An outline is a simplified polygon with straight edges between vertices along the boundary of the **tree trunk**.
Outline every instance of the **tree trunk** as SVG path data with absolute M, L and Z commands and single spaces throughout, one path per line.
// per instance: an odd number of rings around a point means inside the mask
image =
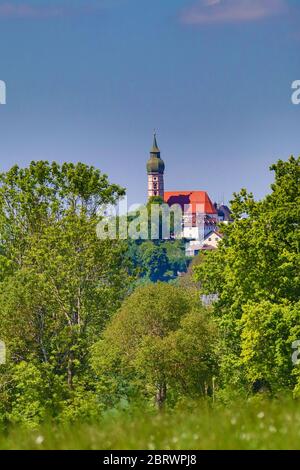
M 69 359 L 68 357 L 67 375 L 67 380 L 68 386 L 70 390 L 73 389 L 73 359 L 74 357 L 73 352 L 70 352 Z
M 159 410 L 162 410 L 166 399 L 167 393 L 167 388 L 165 383 L 163 383 L 158 385 L 157 394 L 156 392 L 155 402 Z

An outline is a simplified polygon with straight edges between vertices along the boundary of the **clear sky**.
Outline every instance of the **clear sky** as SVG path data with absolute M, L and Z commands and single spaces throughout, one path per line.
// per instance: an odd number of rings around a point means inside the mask
M 1 171 L 16 163 L 23 165 L 35 159 L 82 161 L 96 166 L 109 175 L 110 180 L 127 188 L 130 202 L 143 202 L 146 197 L 146 163 L 151 145 L 153 128 L 157 129 L 159 143 L 166 166 L 165 185 L 168 190 L 206 189 L 214 200 L 229 199 L 233 191 L 246 187 L 259 198 L 267 192 L 272 178 L 267 167 L 278 158 L 286 159 L 290 154 L 300 155 L 300 107 L 291 104 L 291 83 L 300 77 L 300 0 L 26 0 L 22 1 L 0 0 L 0 79 L 7 83 L 7 104 L 0 107 L 0 143 Z

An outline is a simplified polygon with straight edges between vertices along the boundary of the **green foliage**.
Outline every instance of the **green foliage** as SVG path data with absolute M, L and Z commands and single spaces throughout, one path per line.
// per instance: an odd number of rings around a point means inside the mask
M 66 416 L 73 416 L 81 396 L 85 396 L 87 402 L 82 405 L 82 409 L 89 404 L 94 385 L 89 379 L 88 349 L 90 345 L 98 338 L 108 319 L 119 306 L 127 292 L 129 282 L 128 263 L 125 257 L 126 245 L 120 241 L 97 239 L 96 227 L 99 220 L 98 211 L 102 204 L 113 203 L 124 193 L 123 189 L 115 185 L 110 185 L 106 177 L 100 171 L 82 164 L 64 164 L 60 167 L 57 163 L 32 162 L 28 168 L 20 169 L 16 166 L 0 177 L 0 229 L 2 236 L 0 242 L 0 270 L 1 274 L 0 307 L 1 315 L 0 336 L 7 346 L 8 362 L 5 372 L 4 384 L 0 392 L 2 400 L 6 403 L 7 415 L 11 421 L 37 422 L 45 417 L 46 409 L 54 416 L 63 409 Z M 53 405 L 51 388 L 47 384 L 60 383 L 57 389 L 58 396 Z M 14 385 L 14 391 L 20 390 L 17 395 L 11 394 L 5 385 L 11 381 Z M 73 403 L 73 412 L 68 411 L 60 402 Z
M 176 278 L 179 272 L 186 272 L 188 263 L 185 254 L 185 245 L 183 240 L 137 241 L 128 240 L 127 242 L 128 248 L 127 255 L 131 262 L 133 267 L 139 278 L 145 281 L 155 282 L 159 281 L 166 282 Z
M 217 251 L 207 255 L 202 263 L 194 269 L 196 280 L 201 283 L 202 293 L 218 293 L 219 299 L 214 308 L 214 315 L 221 330 L 223 358 L 221 368 L 224 382 L 251 386 L 256 379 L 267 380 L 275 387 L 288 386 L 294 384 L 289 375 L 291 371 L 291 339 L 299 332 L 295 330 L 299 306 L 300 282 L 300 229 L 300 158 L 296 159 L 291 157 L 287 162 L 279 161 L 271 168 L 275 173 L 275 181 L 272 185 L 272 193 L 257 203 L 252 195 L 243 190 L 235 196 L 231 204 L 234 223 L 222 227 L 225 236 Z
M 165 274 L 168 269 L 168 264 L 167 253 L 165 247 L 161 244 L 155 244 L 151 241 L 147 241 L 140 245 L 140 257 L 142 264 L 146 270 L 146 275 L 151 282 L 156 282 L 160 279 L 163 279 Z
M 294 375 L 299 372 L 292 362 L 291 358 L 292 354 L 292 343 L 300 338 L 300 303 L 292 305 L 288 303 L 284 304 L 274 304 L 268 301 L 264 301 L 258 304 L 249 304 L 244 307 L 241 322 L 242 327 L 241 340 L 241 363 L 245 368 L 247 377 L 251 383 L 264 380 L 268 382 L 272 388 L 277 389 L 295 385 Z
M 151 205 L 153 204 L 162 205 L 164 202 L 163 198 L 160 196 L 153 196 L 149 198 L 147 204 L 148 209 L 151 210 Z
M 50 164 L 46 161 L 37 161 L 30 164 L 28 168 L 19 168 L 16 164 L 6 173 L 0 174 L 0 227 L 1 231 L 0 252 L 0 274 L 4 275 L 8 271 L 21 267 L 23 253 L 31 242 L 30 236 L 40 234 L 43 230 L 45 225 L 61 220 L 65 215 L 74 214 L 78 216 L 96 217 L 99 209 L 103 204 L 114 203 L 120 196 L 124 195 L 124 190 L 118 186 L 109 184 L 108 180 L 106 175 L 101 174 L 99 170 L 81 163 L 65 163 L 61 166 L 54 162 Z
M 130 393 L 133 397 L 143 395 L 147 400 L 155 398 L 157 405 L 161 406 L 167 398 L 167 390 L 174 401 L 181 395 L 205 395 L 205 385 L 210 382 L 215 370 L 215 360 L 214 343 L 216 339 L 215 331 L 201 306 L 191 292 L 168 284 L 158 283 L 138 288 L 124 303 L 104 332 L 103 337 L 93 348 L 92 361 L 93 367 L 98 376 L 109 383 L 113 382 L 119 398 L 123 395 L 130 398 Z
M 28 428 L 35 428 L 42 421 L 50 417 L 58 414 L 60 410 L 60 402 L 64 394 L 64 386 L 63 382 L 59 376 L 53 373 L 52 365 L 45 363 L 39 363 L 33 359 L 29 362 L 22 361 L 17 363 L 8 363 L 6 369 L 8 373 L 3 375 L 1 379 L 1 388 L 6 391 L 6 403 L 5 417 L 10 423 L 19 424 Z
M 11 402 L 11 411 L 8 413 L 9 419 L 12 423 L 20 423 L 32 426 L 37 425 L 46 415 L 46 406 L 44 380 L 40 370 L 33 364 L 21 362 L 14 367 L 12 376 L 13 384 Z

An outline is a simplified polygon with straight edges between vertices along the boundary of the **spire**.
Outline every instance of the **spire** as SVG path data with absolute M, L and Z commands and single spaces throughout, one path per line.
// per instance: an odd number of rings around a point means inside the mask
M 147 170 L 148 174 L 155 173 L 164 174 L 165 166 L 164 162 L 161 158 L 160 150 L 158 146 L 156 137 L 156 133 L 154 130 L 153 146 L 151 150 L 150 151 L 150 157 L 147 163 Z
M 158 154 L 160 154 L 160 149 L 158 147 L 156 136 L 156 132 L 154 132 L 153 146 L 151 150 L 151 153 Z

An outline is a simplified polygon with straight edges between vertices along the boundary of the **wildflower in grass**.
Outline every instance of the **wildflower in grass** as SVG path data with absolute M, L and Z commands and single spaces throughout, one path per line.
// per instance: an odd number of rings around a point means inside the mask
M 269 432 L 272 433 L 276 433 L 277 431 L 276 426 L 275 428 L 272 424 L 270 427 L 269 425 Z
M 262 419 L 263 419 L 265 415 L 263 411 L 257 414 L 257 418 Z
M 41 445 L 44 441 L 44 437 L 41 435 L 40 435 L 36 437 L 36 441 L 35 439 L 36 444 Z

